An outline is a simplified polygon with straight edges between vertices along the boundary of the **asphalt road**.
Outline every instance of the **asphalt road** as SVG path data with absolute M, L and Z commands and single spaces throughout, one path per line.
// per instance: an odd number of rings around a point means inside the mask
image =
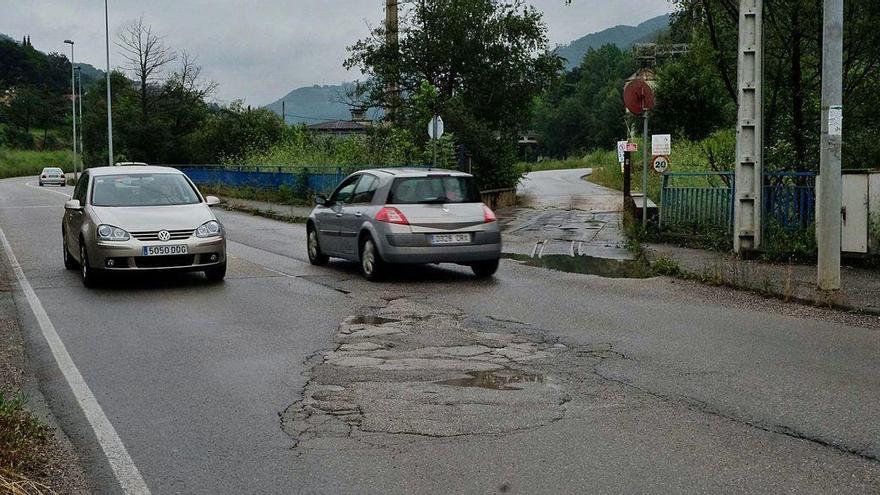
M 84 290 L 75 273 L 63 270 L 60 253 L 61 190 L 32 188 L 33 179 L 0 180 L 0 226 L 72 358 L 153 493 L 185 493 L 582 492 L 880 492 L 880 380 L 880 326 L 876 318 L 850 316 L 667 279 L 608 279 L 528 267 L 506 259 L 494 281 L 477 281 L 460 267 L 411 269 L 380 285 L 363 282 L 350 262 L 315 269 L 306 262 L 303 227 L 236 213 L 219 212 L 229 236 L 230 272 L 224 284 L 209 284 L 197 275 L 116 280 L 97 290 Z M 350 316 L 379 311 L 413 323 L 437 316 L 438 333 L 412 323 L 405 351 L 414 354 L 489 336 L 499 342 L 519 334 L 532 349 L 563 349 L 532 366 L 553 389 L 535 394 L 535 403 L 508 395 L 492 403 L 491 414 L 468 415 L 453 437 L 438 433 L 391 399 L 387 381 L 424 384 L 432 369 L 378 371 L 364 358 L 344 376 L 339 370 L 340 323 Z M 15 293 L 19 314 L 42 390 L 101 494 L 119 490 L 104 454 L 64 380 L 21 293 Z M 290 411 L 318 386 L 353 387 L 347 397 L 362 416 L 343 431 L 318 427 L 304 443 L 303 416 Z M 478 395 L 464 406 L 450 403 L 445 422 L 486 398 Z M 399 300 L 416 306 L 397 307 Z

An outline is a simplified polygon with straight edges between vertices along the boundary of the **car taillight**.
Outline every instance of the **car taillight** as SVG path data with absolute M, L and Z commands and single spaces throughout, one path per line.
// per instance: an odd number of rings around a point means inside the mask
M 489 223 L 494 222 L 498 219 L 497 218 L 493 211 L 487 206 L 484 204 L 482 205 L 484 216 L 484 223 Z
M 376 221 L 402 225 L 409 225 L 408 220 L 402 212 L 396 208 L 386 206 L 379 210 L 375 217 Z

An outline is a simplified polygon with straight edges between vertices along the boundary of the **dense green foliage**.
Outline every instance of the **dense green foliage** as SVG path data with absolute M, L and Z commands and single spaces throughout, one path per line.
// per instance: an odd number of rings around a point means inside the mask
M 360 68 L 369 78 L 365 104 L 389 109 L 387 119 L 397 127 L 408 130 L 420 147 L 427 138 L 425 130 L 432 114 L 442 114 L 448 131 L 472 154 L 474 172 L 481 187 L 510 186 L 518 180 L 513 167 L 516 156 L 516 144 L 521 132 L 528 126 L 532 100 L 550 85 L 561 66 L 561 60 L 550 51 L 541 13 L 521 1 L 479 0 L 401 1 L 400 43 L 386 43 L 384 27 L 375 30 L 371 36 L 350 47 L 351 56 L 345 65 Z M 402 92 L 399 99 L 388 87 L 398 87 Z
M 609 44 L 596 50 L 590 49 L 579 67 L 562 75 L 546 93 L 537 99 L 534 121 L 534 127 L 547 155 L 555 157 L 564 157 L 599 148 L 609 149 L 627 135 L 627 124 L 621 98 L 621 93 L 625 80 L 636 70 L 636 64 L 630 53 Z
M 71 67 L 68 59 L 63 55 L 55 53 L 45 54 L 35 49 L 26 38 L 22 43 L 0 38 L 0 125 L 0 145 L 22 149 L 54 149 L 69 142 L 70 135 L 62 135 L 57 131 L 69 123 L 69 112 L 64 113 L 70 102 L 63 95 L 70 92 L 70 81 Z
M 770 169 L 816 170 L 818 166 L 818 151 L 820 123 L 822 25 L 822 0 L 768 0 L 765 4 L 765 131 L 767 138 L 766 158 Z M 844 167 L 876 167 L 880 159 L 880 145 L 877 140 L 880 116 L 875 110 L 880 102 L 880 94 L 876 91 L 880 78 L 880 32 L 875 28 L 880 20 L 880 2 L 872 1 L 845 2 L 844 43 L 844 106 L 845 110 Z M 721 87 L 729 105 L 735 104 L 738 2 L 733 0 L 675 0 L 677 10 L 671 33 L 679 41 L 691 43 L 697 65 L 685 66 L 690 70 L 702 72 L 701 77 L 709 77 L 708 69 L 713 71 L 714 87 Z

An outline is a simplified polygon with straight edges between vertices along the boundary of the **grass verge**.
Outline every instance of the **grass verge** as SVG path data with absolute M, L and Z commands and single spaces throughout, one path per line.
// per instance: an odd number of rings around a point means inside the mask
M 277 204 L 296 206 L 313 206 L 312 196 L 309 191 L 298 191 L 293 188 L 283 185 L 277 189 L 269 189 L 249 187 L 233 187 L 220 184 L 207 185 L 199 186 L 200 191 L 206 195 L 214 195 L 222 197 L 267 202 Z
M 45 151 L 15 150 L 4 148 L 0 148 L 0 179 L 5 178 L 38 175 L 43 167 L 59 167 L 67 171 L 72 171 L 71 160 L 71 151 Z
M 46 462 L 45 456 L 41 453 L 50 445 L 50 430 L 25 409 L 25 399 L 22 394 L 6 391 L 0 391 L 0 474 L 12 480 L 44 475 L 43 469 Z

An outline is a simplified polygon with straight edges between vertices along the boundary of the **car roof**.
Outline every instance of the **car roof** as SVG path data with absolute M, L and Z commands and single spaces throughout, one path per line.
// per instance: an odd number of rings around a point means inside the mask
M 172 174 L 178 174 L 183 175 L 183 173 L 175 168 L 156 166 L 106 166 L 86 169 L 93 176 L 101 176 L 127 174 L 133 175 L 138 174 L 155 174 L 159 173 Z
M 453 170 L 407 167 L 403 167 L 401 168 L 386 168 L 362 170 L 358 172 L 362 173 L 365 172 L 382 174 L 394 177 L 424 177 L 432 175 L 449 175 L 459 177 L 471 177 L 471 175 L 463 172 Z

